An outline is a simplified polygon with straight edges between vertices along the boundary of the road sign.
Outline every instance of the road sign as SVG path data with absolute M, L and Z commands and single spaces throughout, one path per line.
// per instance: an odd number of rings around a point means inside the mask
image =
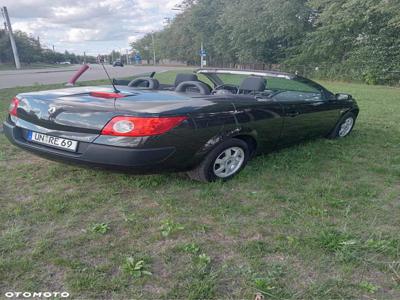
M 139 64 L 142 59 L 140 55 L 141 54 L 136 53 L 138 54 L 135 54 L 134 59 L 137 64 Z

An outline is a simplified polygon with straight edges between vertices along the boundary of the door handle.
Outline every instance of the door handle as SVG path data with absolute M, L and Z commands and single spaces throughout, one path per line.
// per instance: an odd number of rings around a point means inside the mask
M 295 117 L 299 115 L 301 113 L 297 111 L 290 111 L 292 112 L 288 112 L 286 115 L 289 117 Z

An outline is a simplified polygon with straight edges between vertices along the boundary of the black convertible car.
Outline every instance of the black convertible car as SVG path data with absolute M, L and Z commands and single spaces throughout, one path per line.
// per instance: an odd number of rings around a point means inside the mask
M 114 81 L 116 86 L 101 86 L 79 87 L 20 94 L 13 98 L 4 127 L 5 133 L 11 142 L 24 149 L 51 159 L 127 170 L 142 173 L 168 171 L 187 171 L 191 178 L 202 181 L 212 181 L 218 179 L 229 179 L 239 172 L 255 154 L 268 151 L 314 137 L 343 138 L 351 132 L 359 111 L 356 101 L 348 94 L 334 94 L 315 82 L 299 76 L 281 72 L 232 70 L 224 69 L 200 69 L 192 73 L 177 74 L 175 82 L 168 84 L 159 81 L 163 74 L 152 74 L 127 81 Z

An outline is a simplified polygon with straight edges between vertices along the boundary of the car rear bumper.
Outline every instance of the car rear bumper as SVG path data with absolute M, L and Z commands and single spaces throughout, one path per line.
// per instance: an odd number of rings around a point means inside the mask
M 127 147 L 119 147 L 108 145 L 98 144 L 90 142 L 79 142 L 79 147 L 77 152 L 73 153 L 42 145 L 30 142 L 25 138 L 26 134 L 26 129 L 18 127 L 8 120 L 3 123 L 4 133 L 12 143 L 21 148 L 48 159 L 77 164 L 132 171 L 145 172 L 160 172 L 164 170 L 164 164 L 176 151 L 174 147 L 169 147 L 145 149 L 135 149 Z M 165 164 L 166 167 L 171 165 Z

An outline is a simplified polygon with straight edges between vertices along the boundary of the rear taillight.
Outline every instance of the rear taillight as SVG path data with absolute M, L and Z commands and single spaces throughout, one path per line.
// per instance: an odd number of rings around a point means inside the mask
M 17 116 L 17 111 L 19 103 L 19 99 L 16 97 L 14 97 L 11 102 L 9 108 L 9 114 L 15 116 Z
M 177 126 L 188 118 L 184 116 L 168 117 L 134 117 L 118 116 L 109 121 L 103 129 L 101 133 L 102 135 L 123 136 L 130 136 L 134 137 L 147 136 L 159 135 L 164 133 L 168 131 Z

